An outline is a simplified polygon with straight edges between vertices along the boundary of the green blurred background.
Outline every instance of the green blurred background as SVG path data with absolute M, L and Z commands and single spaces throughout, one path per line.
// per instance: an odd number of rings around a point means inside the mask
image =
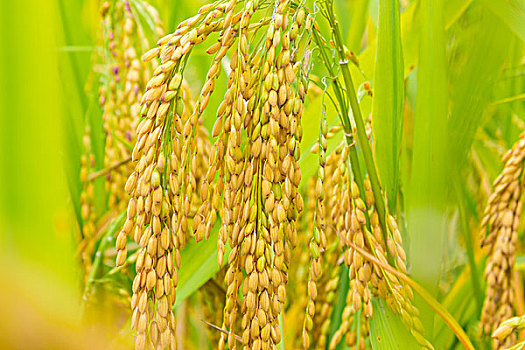
M 101 122 L 100 113 L 93 105 L 97 92 L 96 86 L 88 84 L 99 26 L 98 1 L 33 1 L 22 0 L 0 2 L 0 101 L 1 110 L 0 145 L 0 348 L 104 348 L 107 344 L 96 327 L 84 328 L 80 319 L 80 278 L 75 255 L 76 203 L 80 189 L 78 180 L 80 143 L 86 120 Z M 469 191 L 465 156 L 474 150 L 492 180 L 500 169 L 499 156 L 504 150 L 487 138 L 494 137 L 510 147 L 517 137 L 523 124 L 523 40 L 525 36 L 523 1 L 450 0 L 444 2 L 442 29 L 446 35 L 437 57 L 444 60 L 437 65 L 424 60 L 434 59 L 436 44 L 427 37 L 427 52 L 421 52 L 414 42 L 420 30 L 436 30 L 421 23 L 419 6 L 403 15 L 401 22 L 405 71 L 406 116 L 401 160 L 401 173 L 402 181 L 414 190 L 405 201 L 407 211 L 438 201 L 440 211 L 447 212 L 456 207 L 457 194 Z M 432 284 L 417 274 L 434 276 L 440 273 L 443 256 L 448 256 L 450 270 L 458 256 L 456 239 L 451 240 L 451 246 L 437 245 L 431 256 L 423 249 L 433 242 L 445 240 L 448 229 L 431 217 L 419 216 L 416 211 L 409 219 L 409 230 L 425 233 L 413 237 L 410 254 L 412 261 L 432 259 L 433 271 L 416 271 L 415 277 L 428 286 Z M 348 48 L 359 53 L 367 44 L 360 39 L 367 27 L 369 35 L 374 33 L 378 1 L 337 1 L 342 18 L 348 13 L 349 21 L 342 21 Z M 180 1 L 152 1 L 159 9 L 168 31 L 199 7 L 200 2 Z M 374 53 L 364 51 L 361 58 L 364 75 L 357 78 L 358 85 L 367 78 L 373 81 Z M 477 215 L 472 196 L 465 196 L 465 202 L 458 202 L 464 214 L 475 220 Z M 429 162 L 424 153 L 440 147 L 442 163 Z M 434 179 L 446 175 L 452 185 L 448 197 L 441 182 Z M 320 104 L 311 103 L 309 117 L 319 118 Z M 416 192 L 422 186 L 438 186 L 426 196 Z M 438 119 L 449 128 L 445 132 L 434 124 Z M 412 110 L 423 122 L 414 125 Z M 413 149 L 424 154 L 410 159 Z M 361 102 L 370 112 L 370 100 Z M 442 88 L 436 95 L 434 83 Z M 417 95 L 418 87 L 427 93 Z

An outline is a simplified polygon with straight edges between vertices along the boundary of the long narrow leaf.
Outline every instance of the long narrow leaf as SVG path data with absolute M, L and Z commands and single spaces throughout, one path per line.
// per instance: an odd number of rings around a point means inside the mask
M 445 51 L 445 33 L 442 12 L 444 3 L 440 0 L 424 0 L 421 4 L 421 19 L 420 52 L 417 82 L 417 93 L 414 125 L 412 166 L 407 196 L 405 205 L 410 239 L 411 264 L 413 277 L 432 293 L 436 293 L 440 274 L 444 245 L 447 184 L 445 179 L 448 166 L 446 157 L 447 133 L 447 73 Z M 426 330 L 432 330 L 433 317 L 423 308 L 421 318 Z
M 403 107 L 404 93 L 403 84 L 404 78 L 399 15 L 399 0 L 380 0 L 379 7 L 378 37 L 375 72 L 374 95 L 372 113 L 372 123 L 375 136 L 375 151 L 377 166 L 388 196 L 390 212 L 395 212 L 399 177 L 399 158 L 403 120 Z
M 525 2 L 522 0 L 504 0 L 500 1 L 486 0 L 480 0 L 480 2 L 495 14 L 500 17 L 505 24 L 523 41 L 525 41 Z
M 400 316 L 392 313 L 381 299 L 372 298 L 372 303 L 374 311 L 374 316 L 369 320 L 370 332 L 370 340 L 373 350 L 402 350 L 419 349 L 420 347 L 415 339 L 406 328 L 402 321 Z
M 217 262 L 217 242 L 220 223 L 218 223 L 212 230 L 209 238 L 205 241 L 197 243 L 193 240 L 185 246 L 181 253 L 181 264 L 177 289 L 177 297 L 175 307 L 179 305 L 218 272 L 220 267 Z M 227 244 L 225 252 L 227 257 L 229 253 L 229 247 Z

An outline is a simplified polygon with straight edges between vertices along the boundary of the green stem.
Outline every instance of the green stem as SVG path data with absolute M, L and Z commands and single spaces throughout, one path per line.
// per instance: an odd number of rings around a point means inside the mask
M 462 230 L 461 230 L 464 237 L 470 272 L 473 288 L 474 295 L 476 300 L 477 308 L 478 312 L 481 312 L 483 306 L 483 302 L 484 298 L 478 273 L 474 253 L 474 249 L 472 241 L 471 232 L 469 228 L 468 221 L 468 217 L 465 211 L 465 193 L 461 190 L 460 186 L 456 182 L 456 190 L 457 196 L 459 200 L 459 211 Z
M 345 56 L 340 31 L 331 7 L 327 5 L 330 16 L 334 21 L 330 23 L 333 30 L 337 49 L 340 59 L 339 63 L 343 76 L 348 97 L 356 125 L 358 142 L 362 151 L 366 166 L 369 174 L 371 185 L 382 230 L 383 238 L 386 246 L 387 242 L 387 225 L 385 215 L 385 204 L 383 199 L 375 165 L 373 159 L 360 109 L 348 66 L 348 62 Z M 333 88 L 342 110 L 342 122 L 345 132 L 346 141 L 348 145 L 354 144 L 354 139 L 350 121 L 348 108 L 340 90 L 337 85 L 337 79 L 331 66 L 329 58 L 319 37 L 319 33 L 314 29 L 314 35 L 322 56 L 326 67 L 334 83 Z M 364 183 L 360 169 L 357 152 L 355 147 L 350 147 L 349 153 L 352 171 L 357 185 L 363 198 L 365 195 Z M 391 254 L 387 251 L 386 253 L 388 261 L 391 262 Z
M 365 127 L 348 65 L 348 61 L 344 53 L 344 47 L 340 29 L 334 13 L 331 3 L 326 5 L 329 15 L 329 19 L 333 32 L 337 51 L 339 55 L 339 65 L 341 69 L 349 101 L 356 125 L 358 142 L 360 146 L 368 172 L 379 218 L 383 233 L 385 244 L 387 243 L 387 226 L 385 214 L 385 206 L 378 177 L 376 168 L 366 133 Z M 348 118 L 348 114 L 342 117 Z
M 347 145 L 354 145 L 354 140 L 351 125 L 348 116 L 348 109 L 338 84 L 337 79 L 332 68 L 323 44 L 318 32 L 314 29 L 313 31 L 315 39 L 322 55 L 327 70 L 333 83 L 332 87 L 341 108 L 342 113 L 341 114 L 343 127 L 344 129 Z M 355 147 L 350 147 L 349 154 L 353 175 L 364 201 L 365 192 L 364 183 L 361 172 L 356 149 Z

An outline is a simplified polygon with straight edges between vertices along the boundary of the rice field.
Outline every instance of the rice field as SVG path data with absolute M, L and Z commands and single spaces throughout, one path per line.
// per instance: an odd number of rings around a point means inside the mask
M 1 67 L 0 248 L 0 349 L 361 349 L 520 349 L 525 347 L 525 257 L 523 207 L 525 147 L 525 3 L 521 0 L 236 0 L 198 1 L 138 0 L 41 1 L 36 4 L 23 1 L 0 4 Z

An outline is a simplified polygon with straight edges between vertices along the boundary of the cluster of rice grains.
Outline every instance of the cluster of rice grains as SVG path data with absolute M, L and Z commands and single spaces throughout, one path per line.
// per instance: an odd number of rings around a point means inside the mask
M 481 244 L 488 248 L 488 257 L 485 270 L 485 278 L 487 282 L 486 295 L 481 317 L 481 321 L 485 334 L 491 335 L 500 323 L 513 315 L 514 290 L 512 286 L 513 270 L 518 233 L 519 219 L 522 209 L 521 199 L 523 182 L 523 164 L 525 157 L 525 133 L 520 138 L 506 154 L 503 159 L 505 164 L 502 172 L 494 183 L 494 192 L 489 198 L 482 224 L 483 229 Z M 515 342 L 515 334 L 510 334 L 506 337 L 499 337 L 493 341 L 493 349 L 506 348 Z
M 222 328 L 227 331 L 219 340 L 219 348 L 237 348 L 239 338 L 245 348 L 271 349 L 281 341 L 279 319 L 286 297 L 287 270 L 296 238 L 295 221 L 304 204 L 298 190 L 301 176 L 297 161 L 300 155 L 299 146 L 302 133 L 300 122 L 307 87 L 309 66 L 302 53 L 298 53 L 298 44 L 303 38 L 308 19 L 303 8 L 291 8 L 289 1 L 276 2 L 273 8 L 251 1 L 237 4 L 236 0 L 203 6 L 195 16 L 181 23 L 175 32 L 160 39 L 157 47 L 144 54 L 144 62 L 159 57 L 160 61 L 141 98 L 141 120 L 137 127 L 137 141 L 132 153 L 134 169 L 126 182 L 125 189 L 130 196 L 127 212 L 127 219 L 117 238 L 117 266 L 126 263 L 127 237 L 131 234 L 140 247 L 136 262 L 137 275 L 133 283 L 132 326 L 137 332 L 135 339 L 136 349 L 176 347 L 173 309 L 181 249 L 189 237 L 194 236 L 197 241 L 208 238 L 219 213 L 221 220 L 218 243 L 219 252 L 218 261 L 222 264 L 226 243 L 231 247 L 225 275 L 226 297 Z M 183 81 L 184 69 L 193 47 L 203 42 L 214 33 L 219 39 L 206 51 L 214 56 L 206 81 L 196 101 L 191 100 Z M 227 92 L 218 110 L 212 134 L 217 139 L 212 146 L 201 120 L 228 52 L 230 60 Z
M 395 276 L 385 271 L 381 267 L 366 260 L 353 246 L 357 246 L 386 264 L 389 255 L 393 267 L 406 274 L 406 256 L 402 246 L 402 239 L 393 216 L 386 215 L 386 235 L 381 225 L 369 179 L 365 177 L 362 192 L 352 175 L 348 154 L 351 146 L 341 143 L 330 155 L 326 156 L 326 140 L 340 130 L 340 125 L 327 130 L 326 121 L 322 121 L 319 144 L 313 150 L 319 153 L 319 169 L 315 184 L 310 183 L 307 200 L 307 209 L 315 211 L 314 218 L 308 219 L 316 225 L 299 234 L 309 236 L 313 232 L 309 246 L 311 258 L 311 264 L 307 289 L 306 313 L 302 334 L 302 347 L 306 349 L 310 348 L 323 349 L 328 345 L 328 349 L 335 349 L 344 337 L 348 346 L 355 348 L 364 349 L 368 335 L 368 319 L 374 315 L 371 300 L 373 296 L 383 298 L 392 311 L 399 314 L 422 348 L 432 348 L 431 344 L 423 337 L 424 329 L 418 317 L 418 311 L 412 304 L 413 294 L 411 288 L 402 282 Z M 349 286 L 340 326 L 327 344 L 331 318 L 331 307 L 339 282 L 339 262 L 348 272 Z M 356 330 L 355 326 L 360 324 L 361 328 Z M 356 318 L 361 318 L 361 322 L 356 322 Z
M 82 188 L 80 196 L 81 216 L 83 225 L 82 228 L 82 238 L 78 249 L 82 265 L 86 272 L 90 270 L 92 265 L 91 258 L 92 253 L 95 242 L 96 221 L 97 219 L 95 211 L 94 198 L 94 183 L 88 179 L 89 173 L 93 172 L 95 168 L 95 161 L 91 143 L 91 131 L 89 126 L 87 126 L 82 139 L 83 153 L 80 160 L 80 179 L 82 183 Z
M 341 145 L 327 155 L 327 140 L 342 128 L 337 126 L 329 130 L 323 116 L 320 127 L 318 175 L 306 185 L 308 213 L 298 220 L 304 205 L 299 189 L 301 174 L 299 166 L 302 110 L 308 88 L 310 64 L 310 32 L 315 24 L 304 8 L 283 0 L 269 4 L 255 0 L 240 2 L 229 0 L 203 6 L 195 16 L 182 22 L 175 32 L 161 38 L 157 46 L 143 55 L 143 61 L 159 61 L 140 101 L 140 120 L 136 128 L 136 143 L 131 153 L 133 169 L 124 187 L 129 196 L 126 221 L 117 238 L 117 266 L 127 262 L 127 238 L 131 235 L 138 244 L 132 302 L 132 325 L 136 332 L 136 349 L 176 347 L 174 307 L 181 248 L 193 237 L 198 241 L 209 238 L 213 227 L 218 230 L 218 264 L 223 265 L 224 285 L 219 288 L 225 301 L 218 339 L 218 348 L 273 349 L 282 339 L 280 319 L 287 299 L 286 285 L 289 278 L 302 273 L 303 280 L 294 282 L 298 290 L 304 290 L 306 312 L 298 347 L 335 348 L 344 337 L 349 345 L 364 348 L 368 332 L 368 320 L 373 314 L 371 298 L 377 296 L 385 299 L 392 310 L 400 314 L 422 347 L 432 348 L 423 336 L 423 329 L 411 301 L 413 291 L 393 275 L 365 259 L 354 247 L 358 247 L 405 273 L 406 258 L 395 220 L 386 213 L 378 214 L 369 179 L 355 181 L 348 158 L 353 146 Z M 217 41 L 206 50 L 213 58 L 198 98 L 192 101 L 183 76 L 192 49 L 210 38 Z M 201 123 L 222 68 L 227 72 L 227 86 L 223 101 L 218 108 L 211 138 Z M 340 326 L 332 339 L 328 339 L 333 301 L 341 286 L 339 282 L 341 267 L 349 274 L 349 288 Z M 290 265 L 292 250 L 298 243 L 303 261 L 311 260 L 307 273 Z M 205 300 L 217 300 L 218 294 L 203 293 Z M 352 327 L 356 318 L 362 318 L 361 329 Z M 204 311 L 211 315 L 209 305 L 203 304 Z M 225 257 L 227 244 L 231 249 Z
M 94 247 L 97 242 L 96 232 L 101 218 L 95 211 L 94 202 L 94 181 L 100 176 L 105 175 L 105 185 L 108 196 L 108 207 L 113 215 L 125 209 L 127 195 L 123 192 L 125 181 L 132 169 L 129 163 L 132 145 L 136 140 L 135 129 L 140 109 L 139 100 L 151 71 L 149 64 L 140 61 L 136 50 L 150 45 L 142 28 L 133 14 L 128 1 L 118 1 L 111 3 L 105 0 L 100 7 L 101 21 L 100 51 L 95 54 L 97 81 L 99 85 L 99 102 L 102 108 L 104 129 L 106 136 L 104 159 L 96 160 L 91 142 L 92 132 L 89 121 L 83 138 L 83 153 L 81 157 L 81 170 L 80 177 L 83 184 L 81 195 L 81 214 L 83 225 L 83 237 L 80 247 L 82 265 L 89 272 Z M 145 10 L 144 15 L 149 16 L 154 24 L 153 35 L 156 37 L 162 34 L 160 20 L 155 9 L 145 2 L 138 1 Z M 96 165 L 105 168 L 100 174 L 95 173 Z
M 140 108 L 139 102 L 147 82 L 147 78 L 151 75 L 151 66 L 139 59 L 137 51 L 150 46 L 144 28 L 140 25 L 140 21 L 133 14 L 128 1 L 117 1 L 112 4 L 104 2 L 101 8 L 104 49 L 104 53 L 101 77 L 101 85 L 99 91 L 101 105 L 103 109 L 104 128 L 106 135 L 104 168 L 114 168 L 106 175 L 106 191 L 108 195 L 108 205 L 110 209 L 120 211 L 125 210 L 125 201 L 127 197 L 123 190 L 126 179 L 133 169 L 130 163 L 118 164 L 130 159 L 132 146 L 136 141 L 135 129 L 137 125 Z M 147 3 L 140 1 L 141 6 L 146 10 L 140 15 L 150 17 L 155 28 L 147 28 L 152 31 L 154 37 L 162 36 L 162 25 L 155 9 Z

